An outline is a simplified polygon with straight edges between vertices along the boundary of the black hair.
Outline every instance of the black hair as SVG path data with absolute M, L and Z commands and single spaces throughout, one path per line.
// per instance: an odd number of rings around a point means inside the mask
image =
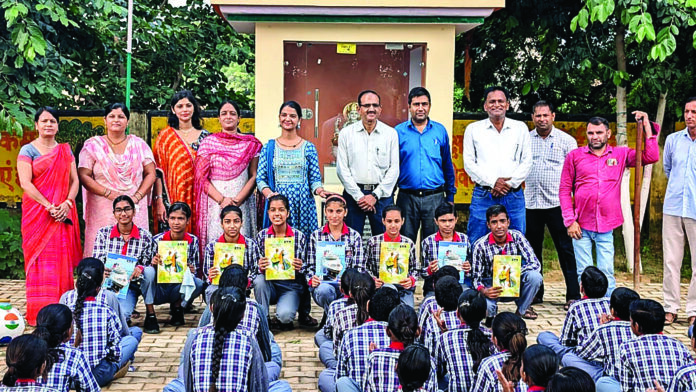
M 369 314 L 372 319 L 385 322 L 388 321 L 389 313 L 400 304 L 400 299 L 398 291 L 391 287 L 382 287 L 376 291 L 369 303 Z
M 364 90 L 359 93 L 357 98 L 357 102 L 360 107 L 362 104 L 361 100 L 364 95 L 369 94 L 373 94 L 377 96 L 378 97 L 378 101 L 380 104 L 381 106 L 381 98 L 377 92 L 373 90 L 371 90 L 367 89 L 369 90 Z
M 222 107 L 227 104 L 228 104 L 232 105 L 237 113 L 238 117 L 241 118 L 241 110 L 239 105 L 236 101 L 230 100 L 225 100 L 220 103 L 220 104 L 218 108 L 218 117 L 221 113 Z
M 631 315 L 630 310 L 630 306 L 633 301 L 641 299 L 640 298 L 639 294 L 633 290 L 625 287 L 619 287 L 612 292 L 610 300 L 610 306 L 618 318 L 625 321 L 629 321 Z
M 685 105 L 692 102 L 696 102 L 696 96 L 694 96 L 687 98 L 687 99 L 684 104 Z
M 347 267 L 343 272 L 340 279 L 340 287 L 344 295 L 350 295 L 351 288 L 352 282 L 360 273 L 358 269 L 350 267 Z
M 214 323 L 214 331 L 213 348 L 211 370 L 210 392 L 217 392 L 216 382 L 219 376 L 224 347 L 225 339 L 229 333 L 235 330 L 243 318 L 246 307 L 246 298 L 244 292 L 237 287 L 223 287 L 214 292 L 211 298 L 211 305 Z
M 386 219 L 387 213 L 391 211 L 398 211 L 401 217 L 403 218 L 403 212 L 401 208 L 399 206 L 395 205 L 391 205 L 386 207 L 382 210 L 382 219 Z
M 630 306 L 630 313 L 631 321 L 637 324 L 641 334 L 658 334 L 663 332 L 665 320 L 665 312 L 663 306 L 657 301 L 650 299 L 640 299 L 632 302 Z
M 602 298 L 606 294 L 608 287 L 608 280 L 605 274 L 595 266 L 590 266 L 586 267 L 582 274 L 580 279 L 585 295 L 590 298 Z
M 126 201 L 130 206 L 131 208 L 135 209 L 135 204 L 133 200 L 130 196 L 126 195 L 119 195 L 114 199 L 112 204 L 114 210 L 116 209 L 116 205 L 120 202 Z
M 443 267 L 433 274 L 433 284 L 435 285 L 441 279 L 445 277 L 452 277 L 458 280 L 460 277 L 460 273 L 454 266 L 448 265 Z
M 248 276 L 247 272 L 242 265 L 236 264 L 231 264 L 223 270 L 218 283 L 219 288 L 226 287 L 236 287 L 245 292 L 247 288 L 248 284 Z
M 422 87 L 414 87 L 414 88 L 410 90 L 408 97 L 408 104 L 410 105 L 412 101 L 412 99 L 417 97 L 426 96 L 429 104 L 431 101 L 431 97 L 429 92 L 426 88 Z
M 175 129 L 179 129 L 179 119 L 173 111 L 176 104 L 183 99 L 188 99 L 193 106 L 193 112 L 191 118 L 191 123 L 194 128 L 199 130 L 202 129 L 201 123 L 202 117 L 202 112 L 199 103 L 190 90 L 181 90 L 173 95 L 170 101 L 170 109 L 168 113 L 168 125 Z
M 356 321 L 357 325 L 361 325 L 370 317 L 367 309 L 368 303 L 375 293 L 375 282 L 369 274 L 365 273 L 359 273 L 352 279 L 349 290 L 351 299 L 357 306 L 357 310 Z
M 128 108 L 125 104 L 121 103 L 113 103 L 105 107 L 105 112 L 104 117 L 106 117 L 113 111 L 119 109 L 121 109 L 128 120 L 130 119 L 130 112 Z
M 507 101 L 509 101 L 510 100 L 508 91 L 504 88 L 501 86 L 492 86 L 485 89 L 483 94 L 484 98 L 484 102 L 487 101 L 489 94 L 495 91 L 499 91 L 503 92 Z
M 279 201 L 283 202 L 284 206 L 288 211 L 290 207 L 289 204 L 289 199 L 284 195 L 280 194 L 276 194 L 272 196 L 271 196 L 267 199 L 268 201 L 269 207 L 271 202 L 275 201 Z
M 490 338 L 481 330 L 480 325 L 487 315 L 487 303 L 485 297 L 477 291 L 472 289 L 468 289 L 459 297 L 458 310 L 458 314 L 470 329 L 467 335 L 467 345 L 473 361 L 473 369 L 475 373 L 483 360 L 492 354 L 492 348 Z
M 78 339 L 81 340 L 82 330 L 82 318 L 84 303 L 86 298 L 96 296 L 102 284 L 104 273 L 104 265 L 102 261 L 96 258 L 91 257 L 82 259 L 76 268 L 77 278 L 75 286 L 77 296 L 73 311 L 73 318 L 78 332 Z
M 603 125 L 605 126 L 605 129 L 609 130 L 610 126 L 608 120 L 602 117 L 595 116 L 595 117 L 590 118 L 587 125 L 591 124 L 596 126 Z
M 14 387 L 17 380 L 22 378 L 35 379 L 40 375 L 41 368 L 46 361 L 48 349 L 46 341 L 36 336 L 29 334 L 24 334 L 12 340 L 9 344 L 6 351 L 6 360 L 7 370 L 2 380 L 2 384 L 9 387 Z
M 47 344 L 48 350 L 46 364 L 46 372 L 50 371 L 53 365 L 59 361 L 61 356 L 64 355 L 63 350 L 58 347 L 71 336 L 69 334 L 72 326 L 73 320 L 72 312 L 68 306 L 61 304 L 51 304 L 42 308 L 38 313 L 36 321 L 36 328 L 32 334 L 44 340 Z
M 509 219 L 509 215 L 507 210 L 505 206 L 498 204 L 489 207 L 486 211 L 486 221 L 488 222 L 493 217 L 503 213 L 505 214 L 507 219 Z
M 535 113 L 537 108 L 543 107 L 547 107 L 551 113 L 555 113 L 555 109 L 552 103 L 549 102 L 544 100 L 540 100 L 534 104 L 532 108 L 532 113 L 534 114 Z
M 573 367 L 564 367 L 551 377 L 546 392 L 595 392 L 596 388 L 595 383 L 590 375 L 579 368 Z
M 431 370 L 431 359 L 430 354 L 427 348 L 421 344 L 412 344 L 404 349 L 404 351 L 399 355 L 396 372 L 403 392 L 411 392 L 415 391 L 423 386 L 430 376 Z
M 295 110 L 297 114 L 298 118 L 302 119 L 302 110 L 301 106 L 298 102 L 291 100 L 292 101 L 288 101 L 284 102 L 280 107 L 279 111 L 279 115 L 285 107 L 289 107 Z
M 536 344 L 528 347 L 523 354 L 523 364 L 525 374 L 530 378 L 532 382 L 529 386 L 538 386 L 546 388 L 551 377 L 558 371 L 559 365 L 558 357 L 554 351 L 548 347 L 540 344 Z
M 510 381 L 516 383 L 520 381 L 520 371 L 522 356 L 527 346 L 527 342 L 526 338 L 527 330 L 526 324 L 522 318 L 510 312 L 500 312 L 494 319 L 492 325 L 493 336 L 496 338 L 498 346 L 502 349 L 509 351 L 510 357 L 506 360 L 501 369 L 506 378 Z
M 414 343 L 420 334 L 417 314 L 413 308 L 404 304 L 400 304 L 395 308 L 393 309 L 388 318 L 388 322 L 387 331 L 406 347 Z
M 340 206 L 344 209 L 348 208 L 347 207 L 345 199 L 339 195 L 334 194 L 329 196 L 328 196 L 325 202 L 324 201 L 325 208 L 330 203 L 339 203 Z
M 450 276 L 444 276 L 435 283 L 434 287 L 436 302 L 444 311 L 456 311 L 458 304 L 458 300 L 463 291 L 458 279 Z
M 58 112 L 55 108 L 48 106 L 43 106 L 38 109 L 35 113 L 34 118 L 34 122 L 38 122 L 38 121 L 40 117 L 44 112 L 48 112 L 50 114 L 55 118 L 56 122 L 59 122 L 59 116 Z
M 167 216 L 171 215 L 171 213 L 178 211 L 182 211 L 186 217 L 187 219 L 191 219 L 192 213 L 190 206 L 186 203 L 181 201 L 177 201 L 170 205 L 167 210 Z
M 234 212 L 235 213 L 243 220 L 243 213 L 241 209 L 237 206 L 232 205 L 228 205 L 221 210 L 220 214 L 220 218 L 221 222 L 223 221 L 226 216 L 230 213 Z
M 445 203 L 442 203 L 435 209 L 434 214 L 434 219 L 436 220 L 445 215 L 450 214 L 456 215 L 454 206 L 449 203 L 443 202 Z

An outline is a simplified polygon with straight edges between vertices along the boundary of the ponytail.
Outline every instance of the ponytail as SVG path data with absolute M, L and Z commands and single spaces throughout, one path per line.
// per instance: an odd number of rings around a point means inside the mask
M 404 304 L 400 304 L 391 312 L 389 316 L 387 329 L 389 333 L 406 347 L 411 346 L 420 334 L 417 315 L 412 307 Z
M 23 378 L 35 379 L 40 375 L 41 369 L 46 361 L 47 353 L 47 345 L 44 340 L 29 334 L 25 334 L 14 339 L 9 343 L 6 353 L 6 360 L 7 370 L 3 377 L 2 383 L 6 386 L 13 387 L 18 379 Z
M 498 343 L 501 348 L 509 351 L 510 356 L 505 362 L 502 367 L 502 372 L 509 381 L 516 383 L 520 381 L 520 370 L 522 362 L 522 357 L 527 345 L 526 335 L 527 333 L 526 323 L 518 316 L 509 312 L 502 312 L 496 316 L 493 322 L 493 333 Z
M 476 372 L 482 360 L 491 355 L 492 353 L 490 340 L 480 328 L 481 321 L 486 317 L 487 304 L 485 299 L 477 290 L 469 289 L 459 297 L 458 309 L 458 313 L 460 317 L 470 329 L 467 335 L 467 345 L 473 361 L 473 370 Z
M 104 265 L 99 259 L 93 258 L 86 258 L 79 262 L 76 272 L 78 276 L 76 283 L 76 289 L 77 297 L 73 311 L 73 317 L 77 331 L 76 343 L 82 340 L 82 316 L 85 299 L 90 296 L 96 296 L 103 280 L 104 270 Z
M 40 310 L 37 316 L 37 326 L 32 334 L 37 337 L 43 340 L 47 343 L 48 350 L 45 371 L 49 372 L 53 365 L 59 362 L 64 353 L 62 349 L 58 348 L 62 343 L 69 339 L 69 335 L 72 325 L 72 313 L 66 305 L 60 304 L 52 304 L 46 306 Z
M 375 284 L 373 278 L 366 273 L 359 273 L 352 279 L 350 291 L 351 299 L 357 306 L 356 325 L 362 325 L 369 317 L 367 308 L 367 304 L 375 293 Z
M 217 388 L 216 383 L 219 377 L 225 339 L 229 333 L 235 330 L 243 318 L 246 307 L 246 299 L 244 291 L 237 287 L 231 286 L 218 289 L 211 298 L 211 307 L 213 312 L 214 328 L 214 334 L 212 360 L 211 367 L 211 378 L 209 392 L 216 392 Z

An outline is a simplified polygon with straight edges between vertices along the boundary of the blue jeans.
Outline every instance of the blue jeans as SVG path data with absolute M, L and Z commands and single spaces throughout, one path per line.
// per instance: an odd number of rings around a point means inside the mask
M 543 278 L 539 271 L 531 270 L 526 270 L 521 273 L 521 277 L 520 296 L 517 298 L 509 298 L 487 299 L 487 309 L 489 317 L 494 317 L 497 313 L 497 304 L 499 301 L 504 302 L 514 301 L 517 305 L 517 310 L 520 314 L 524 314 L 530 306 L 543 281 Z M 483 279 L 483 283 L 486 287 L 490 287 L 492 282 L 492 278 Z
M 337 364 L 337 360 L 334 351 L 334 345 L 332 341 L 328 341 L 324 343 L 319 347 L 319 358 L 323 365 L 324 364 L 327 369 L 335 369 Z
M 526 230 L 526 214 L 524 193 L 522 189 L 515 192 L 511 192 L 504 196 L 500 197 L 493 197 L 491 193 L 476 185 L 473 191 L 467 228 L 467 232 L 469 239 L 472 244 L 479 238 L 487 234 L 489 230 L 487 226 L 486 211 L 490 206 L 498 204 L 505 206 L 508 212 L 508 216 L 510 220 L 510 229 L 518 230 L 524 234 Z
M 121 355 L 119 363 L 119 369 L 125 365 L 130 361 L 134 360 L 134 355 L 137 350 L 139 344 L 141 340 L 143 332 L 139 327 L 129 327 L 130 335 L 128 336 L 123 336 L 120 343 Z
M 326 282 L 321 282 L 318 287 L 314 288 L 310 288 L 312 295 L 316 304 L 323 308 L 325 314 L 327 313 L 330 305 L 333 301 L 341 297 L 341 293 L 339 287 L 340 283 L 335 281 L 328 281 Z
M 272 382 L 269 374 L 269 392 L 293 392 L 288 382 L 283 380 L 273 381 Z M 181 378 L 177 378 L 173 380 L 163 388 L 163 392 L 186 392 L 186 388 Z
M 620 382 L 614 378 L 608 376 L 604 376 L 599 378 L 596 382 L 596 392 L 621 392 L 622 388 Z
M 563 358 L 567 354 L 572 352 L 574 348 L 572 347 L 565 346 L 561 343 L 559 338 L 554 333 L 547 331 L 543 331 L 538 335 L 537 342 L 538 344 L 546 346 L 552 349 L 556 353 L 558 358 Z
M 324 369 L 320 374 L 318 378 L 318 389 L 322 392 L 335 392 L 336 390 L 335 369 Z
M 339 378 L 336 382 L 336 392 L 360 392 L 362 390 L 356 381 L 346 376 Z
M 106 359 L 102 359 L 92 370 L 95 379 L 100 387 L 104 387 L 112 381 L 115 374 L 120 368 L 119 363 L 107 361 Z
M 152 281 L 145 278 L 145 274 L 142 274 L 143 278 L 138 282 L 132 282 L 130 283 L 126 298 L 117 297 L 120 305 L 121 310 L 126 320 L 129 320 L 133 312 L 138 300 L 138 297 L 142 295 L 148 290 L 150 285 Z
M 149 266 L 144 269 L 143 273 L 144 277 L 149 283 L 142 292 L 145 304 L 148 305 L 152 304 L 156 305 L 167 304 L 173 304 L 181 300 L 181 305 L 185 307 L 186 305 L 183 296 L 180 292 L 181 288 L 181 284 L 176 283 L 162 284 L 158 284 L 156 281 L 157 277 L 156 276 L 157 273 L 154 267 Z M 195 290 L 188 301 L 192 301 L 200 295 L 204 289 L 204 284 L 202 280 L 194 277 Z
M 582 236 L 580 240 L 573 239 L 573 246 L 576 258 L 577 274 L 579 283 L 582 273 L 586 267 L 594 265 L 592 254 L 592 245 L 595 243 L 597 259 L 597 267 L 606 275 L 609 285 L 605 296 L 610 297 L 616 285 L 614 274 L 614 255 L 613 232 L 599 233 L 582 229 Z
M 321 347 L 322 344 L 327 342 L 331 342 L 332 340 L 327 338 L 324 332 L 324 328 L 320 328 L 315 335 L 314 339 L 316 347 Z
M 345 222 L 349 227 L 357 231 L 362 237 L 366 216 L 368 219 L 370 224 L 372 235 L 378 235 L 384 233 L 385 228 L 382 222 L 382 210 L 388 206 L 395 204 L 392 196 L 384 198 L 378 200 L 375 206 L 376 211 L 373 213 L 364 211 L 358 206 L 357 201 L 344 191 L 343 195 L 346 201 L 347 211 Z M 366 195 L 371 193 L 370 191 L 362 191 Z
M 298 281 L 266 281 L 265 276 L 261 274 L 254 279 L 254 287 L 255 297 L 257 301 L 266 314 L 269 314 L 269 308 L 271 304 L 276 304 L 276 316 L 281 323 L 291 323 L 294 319 L 299 307 L 303 288 Z
M 602 363 L 594 361 L 588 361 L 580 357 L 573 352 L 569 352 L 563 356 L 561 362 L 563 367 L 567 367 L 570 366 L 578 368 L 584 371 L 590 375 L 595 382 L 604 374 Z

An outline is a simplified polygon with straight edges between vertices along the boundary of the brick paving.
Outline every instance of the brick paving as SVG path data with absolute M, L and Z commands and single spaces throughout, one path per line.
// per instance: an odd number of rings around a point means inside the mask
M 180 353 L 188 330 L 196 326 L 204 305 L 200 302 L 195 302 L 193 313 L 186 315 L 186 326 L 174 327 L 164 324 L 168 317 L 166 306 L 158 307 L 158 315 L 160 319 L 161 333 L 157 335 L 144 335 L 137 352 L 134 364 L 135 371 L 130 372 L 123 378 L 115 381 L 102 390 L 109 391 L 161 391 L 163 386 L 176 376 Z M 313 342 L 314 330 L 295 329 L 297 330 L 277 333 L 275 337 L 283 352 L 283 370 L 281 377 L 290 383 L 294 391 L 316 391 L 318 375 L 324 369 L 318 358 L 318 352 Z M 565 290 L 563 282 L 547 282 L 545 284 L 545 303 L 533 306 L 540 317 L 534 321 L 527 321 L 530 344 L 534 343 L 539 332 L 549 330 L 559 334 L 565 315 L 563 308 Z M 25 305 L 24 282 L 16 280 L 0 280 L 0 298 L 9 298 L 14 306 L 23 311 Z M 679 322 L 667 327 L 665 332 L 689 344 L 686 334 L 686 316 L 682 311 L 679 315 Z M 642 297 L 662 301 L 662 283 L 648 283 L 642 285 L 640 292 Z M 500 311 L 514 311 L 514 303 L 500 304 Z M 313 305 L 313 316 L 321 320 L 321 309 Z M 682 283 L 682 298 L 686 298 L 687 285 Z M 3 359 L 0 363 L 0 376 L 6 369 Z M 137 308 L 144 315 L 144 307 L 141 300 Z M 618 283 L 632 288 L 628 280 Z M 0 357 L 4 358 L 4 348 L 0 348 Z M 416 303 L 420 303 L 420 296 L 416 295 Z M 135 325 L 140 325 L 142 321 L 138 320 Z

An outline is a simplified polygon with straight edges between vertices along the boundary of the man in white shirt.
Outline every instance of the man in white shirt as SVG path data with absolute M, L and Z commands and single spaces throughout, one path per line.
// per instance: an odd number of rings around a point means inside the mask
M 362 235 L 366 216 L 368 218 L 373 236 L 384 233 L 385 229 L 381 217 L 382 210 L 393 203 L 393 192 L 399 176 L 399 144 L 397 132 L 391 127 L 378 120 L 382 110 L 379 96 L 375 91 L 366 90 L 357 95 L 361 120 L 342 129 L 339 135 L 337 154 L 337 174 L 344 187 L 344 194 L 347 204 L 348 213 L 345 220 L 347 225 Z
M 577 141 L 570 135 L 554 127 L 555 112 L 551 103 L 544 101 L 539 101 L 533 106 L 532 117 L 535 127 L 530 133 L 531 147 L 533 161 L 531 169 L 525 183 L 526 221 L 526 236 L 543 267 L 542 251 L 545 232 L 545 227 L 548 227 L 559 257 L 559 261 L 566 283 L 566 311 L 572 301 L 580 299 L 580 293 L 572 240 L 568 235 L 561 212 L 559 194 L 559 185 L 565 159 L 568 153 L 577 148 Z M 533 303 L 543 302 L 544 286 L 542 284 Z
M 522 185 L 530 171 L 532 163 L 529 130 L 525 123 L 505 117 L 509 106 L 507 90 L 499 86 L 486 88 L 484 95 L 484 109 L 488 114 L 488 118 L 473 123 L 467 126 L 463 140 L 464 169 L 476 185 L 472 195 L 467 233 L 472 243 L 487 233 L 486 218 L 486 211 L 490 206 L 498 204 L 506 207 L 510 221 L 510 228 L 525 233 L 525 201 Z

